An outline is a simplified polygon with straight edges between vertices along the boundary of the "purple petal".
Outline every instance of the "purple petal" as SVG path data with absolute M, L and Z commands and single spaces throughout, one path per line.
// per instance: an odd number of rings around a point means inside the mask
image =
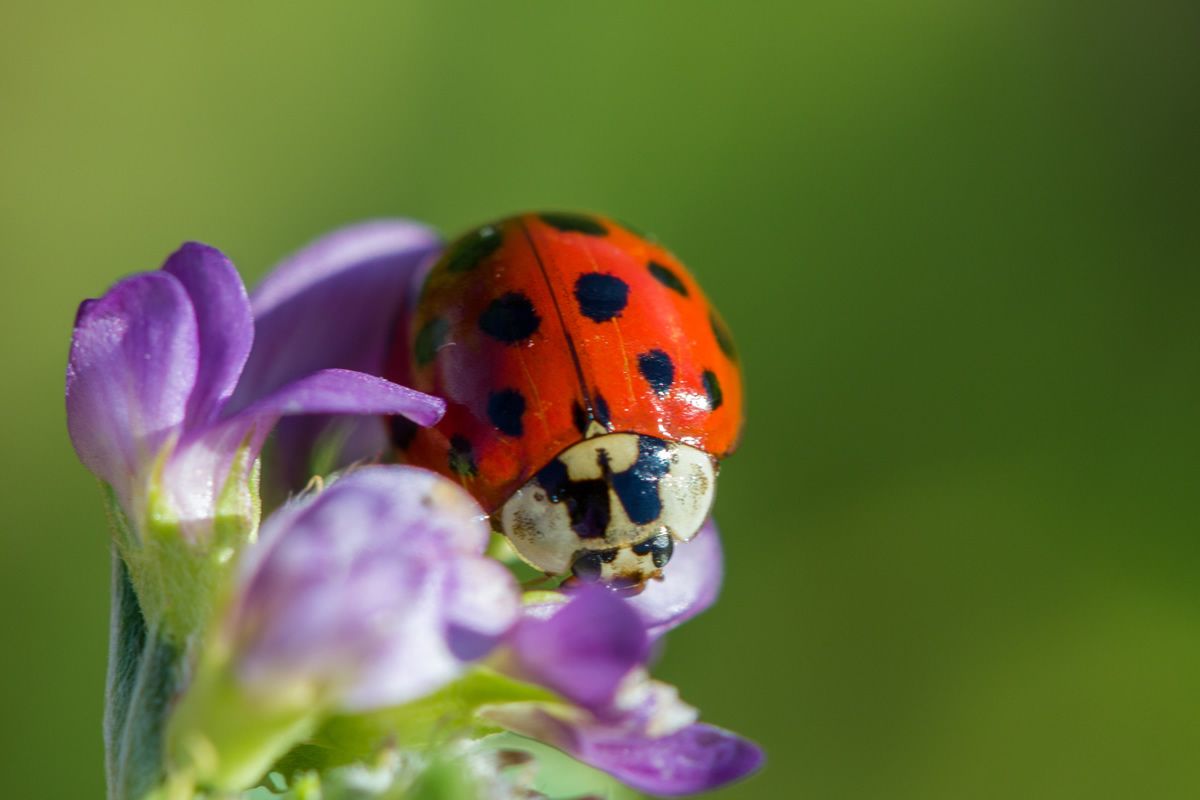
M 710 607 L 719 594 L 723 576 L 723 557 L 719 534 L 715 522 L 710 518 L 690 542 L 676 542 L 673 556 L 661 580 L 648 581 L 643 592 L 629 598 L 628 602 L 636 608 L 646 622 L 650 636 L 656 638 Z
M 473 497 L 460 486 L 430 470 L 409 466 L 377 466 L 354 471 L 351 484 L 356 490 L 388 498 L 386 526 L 406 529 L 412 542 L 429 540 L 440 551 L 444 547 L 457 554 L 477 556 L 485 552 L 490 538 L 491 528 L 488 518 Z M 403 504 L 394 503 L 396 494 L 408 497 Z M 343 479 L 333 486 L 346 484 Z M 429 524 L 414 525 L 415 521 Z
M 444 410 L 443 401 L 373 376 L 346 370 L 325 370 L 289 384 L 234 416 L 208 428 L 196 431 L 183 439 L 166 467 L 164 485 L 172 506 L 183 521 L 204 520 L 210 516 L 236 456 L 244 446 L 250 460 L 256 458 L 265 439 L 281 416 L 296 414 L 325 413 L 371 415 L 400 414 L 422 425 L 431 425 L 439 419 Z M 373 419 L 374 424 L 382 426 L 381 419 Z
M 357 598 L 343 607 L 339 618 L 359 618 L 364 614 L 375 622 L 370 631 L 355 631 L 364 641 L 350 642 L 345 624 L 337 623 L 339 642 L 322 646 L 327 654 L 345 653 L 354 655 L 337 666 L 333 675 L 341 677 L 353 676 L 345 685 L 344 693 L 337 704 L 346 711 L 365 711 L 398 704 L 417 699 L 436 690 L 462 673 L 464 662 L 452 650 L 447 639 L 440 602 L 444 577 L 432 564 L 416 573 L 411 566 L 371 564 L 370 571 L 376 574 L 378 585 L 372 585 L 358 576 L 336 596 L 355 594 Z M 363 597 L 370 598 L 380 590 L 394 591 L 397 586 L 404 586 L 403 600 L 384 599 L 364 604 Z M 379 636 L 375 643 L 365 643 L 369 636 Z
M 463 660 L 453 649 L 447 629 L 465 603 L 461 593 L 483 591 L 511 610 L 507 622 L 493 618 L 489 623 L 504 626 L 516 616 L 517 586 L 509 574 L 474 569 L 485 557 L 460 549 L 463 544 L 486 541 L 487 527 L 483 513 L 462 488 L 430 472 L 407 466 L 369 467 L 340 479 L 314 498 L 282 509 L 264 524 L 260 541 L 247 555 L 231 620 L 237 673 L 247 689 L 264 697 L 289 698 L 313 695 L 349 711 L 402 703 L 434 690 L 462 672 Z M 455 581 L 458 574 L 471 574 L 491 585 L 471 587 Z
M 199 364 L 195 386 L 188 408 L 188 427 L 202 426 L 216 417 L 225 401 L 232 395 L 250 351 L 254 333 L 249 301 L 242 281 L 233 265 L 219 250 L 200 243 L 188 242 L 169 257 L 163 268 L 179 280 L 190 297 L 197 319 L 199 338 Z
M 649 644 L 642 621 L 637 612 L 614 592 L 602 587 L 589 586 L 574 595 L 570 601 L 546 618 L 540 618 L 536 609 L 522 620 L 511 635 L 511 643 L 520 673 L 595 713 L 603 713 L 611 704 L 622 682 L 631 672 L 644 664 L 649 652 Z
M 610 736 L 584 728 L 576 730 L 574 755 L 585 763 L 609 773 L 624 783 L 640 791 L 661 796 L 676 796 L 708 791 L 744 777 L 760 768 L 764 759 L 762 750 L 755 744 L 728 731 L 701 722 L 660 738 L 649 738 L 638 736 Z
M 315 303 L 313 310 L 344 310 L 325 294 L 330 292 L 369 302 L 379 300 L 378 294 L 385 289 L 403 291 L 410 285 L 413 269 L 441 248 L 440 237 L 431 228 L 412 221 L 398 219 L 369 221 L 344 227 L 317 240 L 277 265 L 254 291 L 252 302 L 256 321 L 272 319 L 272 324 L 279 324 L 278 313 L 288 317 L 300 312 L 297 304 Z M 314 323 L 335 329 L 332 322 L 303 318 L 293 320 L 298 328 Z M 360 324 L 362 320 L 343 320 L 342 323 Z M 385 303 L 395 303 L 394 293 Z
M 309 375 L 279 389 L 239 412 L 219 425 L 224 441 L 237 441 L 253 431 L 253 450 L 256 454 L 263 440 L 282 416 L 313 414 L 402 415 L 421 425 L 433 425 L 440 419 L 445 409 L 444 401 L 371 375 L 342 369 L 328 369 Z M 383 421 L 374 418 L 373 424 L 383 427 Z
M 563 707 L 540 703 L 511 703 L 486 708 L 481 712 L 483 717 L 514 732 L 549 744 L 641 791 L 658 796 L 679 796 L 711 790 L 744 777 L 758 769 L 764 761 L 763 752 L 757 745 L 731 732 L 704 723 L 688 723 L 662 736 L 652 736 L 637 727 L 602 723 Z
M 513 578 L 508 569 L 495 560 L 482 558 L 460 561 L 450 568 L 450 582 L 447 593 L 446 612 L 447 634 L 451 649 L 457 657 L 466 660 L 480 658 L 495 647 L 520 615 L 520 602 L 516 592 L 512 590 Z
M 380 415 L 401 415 L 423 426 L 435 424 L 444 412 L 446 403 L 442 400 L 364 373 L 338 369 L 328 369 L 309 375 L 283 387 L 246 408 L 220 427 L 224 429 L 219 433 L 226 445 L 251 434 L 251 450 L 257 454 L 265 437 L 282 416 L 321 414 L 370 416 L 365 422 L 383 431 L 384 423 Z
M 410 301 L 421 265 L 429 263 L 440 248 L 440 240 L 430 228 L 405 220 L 381 220 L 346 227 L 315 242 L 277 266 L 251 295 L 256 327 L 255 344 L 230 409 L 243 408 L 288 383 L 317 370 L 333 368 L 351 369 L 380 376 L 398 316 Z M 278 433 L 280 478 L 294 484 L 307 481 L 308 454 L 331 421 L 325 417 L 285 420 Z M 381 452 L 388 446 L 385 432 L 377 425 L 343 419 L 345 442 L 337 467 Z
M 446 407 L 443 400 L 399 385 L 373 375 L 342 369 L 327 369 L 309 375 L 284 386 L 238 413 L 236 419 L 257 418 L 304 414 L 348 414 L 371 415 L 400 414 L 423 426 L 433 425 L 440 419 Z
M 119 282 L 101 298 L 83 303 L 78 313 L 67 367 L 66 398 L 69 433 L 79 458 L 95 474 L 113 486 L 128 502 L 129 481 L 150 465 L 168 439 L 179 432 L 196 378 L 198 355 L 196 316 L 183 286 L 174 277 L 160 272 L 139 274 Z

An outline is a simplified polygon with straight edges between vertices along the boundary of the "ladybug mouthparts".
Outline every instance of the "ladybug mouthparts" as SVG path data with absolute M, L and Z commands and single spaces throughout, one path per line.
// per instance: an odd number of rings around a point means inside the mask
M 570 571 L 583 580 L 599 580 L 616 584 L 637 585 L 660 574 L 672 555 L 675 540 L 689 541 L 699 529 L 711 510 L 715 489 L 714 459 L 697 448 L 647 435 L 614 432 L 581 441 L 554 458 L 506 501 L 499 514 L 502 530 L 522 558 L 535 567 L 552 575 Z

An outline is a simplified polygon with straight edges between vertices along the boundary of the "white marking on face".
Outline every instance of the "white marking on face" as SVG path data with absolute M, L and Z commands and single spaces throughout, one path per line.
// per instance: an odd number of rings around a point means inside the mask
M 607 428 L 594 419 L 588 423 L 585 433 L 585 438 L 592 438 L 608 434 Z
M 623 472 L 631 468 L 638 458 L 638 437 L 633 434 L 618 433 L 586 440 L 577 444 L 560 454 L 558 460 L 566 464 L 569 478 L 574 481 L 601 479 L 606 474 L 599 453 L 604 452 L 609 472 Z
M 581 551 L 617 551 L 614 558 L 604 565 L 604 578 L 627 576 L 640 580 L 658 573 L 650 554 L 635 555 L 630 548 L 664 532 L 686 542 L 700 529 L 711 508 L 715 491 L 715 470 L 712 458 L 699 449 L 679 443 L 647 439 L 656 448 L 649 454 L 641 448 L 643 437 L 630 433 L 615 433 L 587 439 L 566 450 L 556 459 L 560 485 L 547 487 L 537 475 L 515 492 L 499 512 L 501 527 L 520 556 L 534 567 L 553 574 L 566 574 Z M 627 503 L 634 503 L 643 523 L 633 521 Z M 615 475 L 621 491 L 614 488 Z M 550 496 L 557 489 L 559 497 Z
M 715 472 L 712 459 L 700 450 L 686 445 L 675 445 L 671 469 L 661 478 L 659 491 L 663 507 L 660 521 L 679 541 L 690 541 L 703 524 L 711 509 L 715 493 Z

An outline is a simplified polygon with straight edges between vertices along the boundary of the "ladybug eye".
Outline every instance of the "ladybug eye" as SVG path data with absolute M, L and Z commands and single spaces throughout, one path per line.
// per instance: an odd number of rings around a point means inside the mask
M 585 553 L 576 559 L 572 567 L 572 573 L 579 579 L 586 582 L 595 582 L 600 580 L 602 574 L 603 564 L 612 562 L 616 555 L 616 551 L 592 551 Z
M 637 555 L 645 555 L 650 554 L 656 568 L 662 568 L 670 561 L 674 547 L 674 541 L 668 533 L 663 533 L 632 546 L 633 553 Z

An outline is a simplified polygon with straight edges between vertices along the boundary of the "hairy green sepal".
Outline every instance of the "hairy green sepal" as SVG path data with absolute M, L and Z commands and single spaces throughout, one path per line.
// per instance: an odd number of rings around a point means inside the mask
M 251 459 L 248 439 L 237 451 L 229 474 L 216 499 L 211 519 L 199 522 L 198 529 L 185 533 L 183 523 L 167 502 L 162 485 L 162 464 L 169 450 L 165 449 L 148 482 L 144 506 L 131 510 L 123 509 L 112 487 L 103 483 L 105 505 L 117 550 L 124 562 L 145 619 L 167 637 L 182 645 L 205 627 L 237 553 L 256 536 L 261 510 L 259 495 L 260 461 Z

